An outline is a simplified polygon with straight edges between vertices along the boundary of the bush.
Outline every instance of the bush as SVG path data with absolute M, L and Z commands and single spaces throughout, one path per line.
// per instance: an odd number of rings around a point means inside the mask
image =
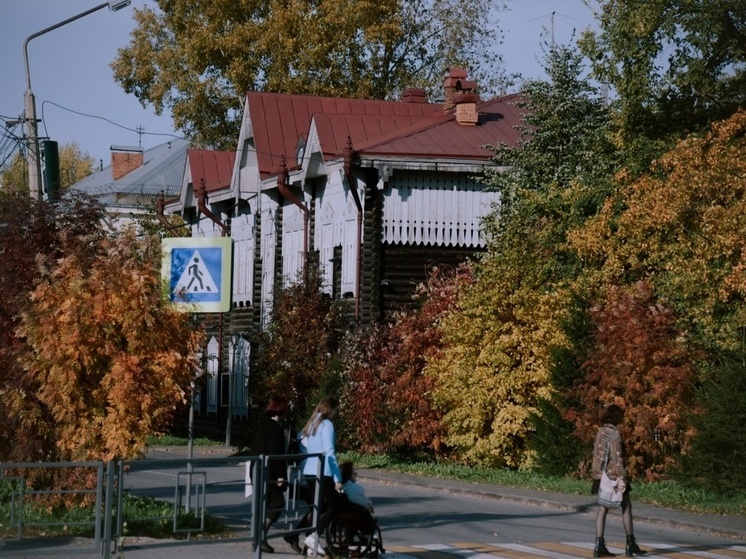
M 682 458 L 682 466 L 681 479 L 693 486 L 725 494 L 743 493 L 746 482 L 746 431 L 743 427 L 746 422 L 746 363 L 743 356 L 731 355 L 723 356 L 710 376 L 703 384 L 699 391 L 700 401 L 704 409 L 703 413 L 694 418 L 694 424 L 697 430 L 691 444 L 691 451 Z

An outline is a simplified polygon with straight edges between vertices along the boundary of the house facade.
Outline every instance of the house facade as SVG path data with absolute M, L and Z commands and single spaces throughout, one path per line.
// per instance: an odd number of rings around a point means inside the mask
M 252 334 L 266 327 L 271 317 L 274 294 L 279 286 L 296 281 L 310 257 L 318 261 L 324 280 L 323 290 L 336 299 L 350 300 L 351 322 L 363 326 L 384 319 L 388 313 L 409 302 L 417 284 L 425 279 L 431 265 L 455 264 L 485 249 L 482 219 L 499 200 L 497 193 L 487 190 L 479 180 L 487 168 L 496 167 L 489 145 L 517 145 L 521 115 L 516 94 L 481 102 L 476 85 L 462 69 L 449 69 L 443 80 L 443 103 L 428 103 L 424 90 L 407 89 L 399 101 L 336 98 L 254 92 L 247 93 L 238 143 L 227 186 L 203 190 L 200 184 L 210 185 L 206 170 L 191 166 L 178 199 L 166 204 L 166 213 L 179 213 L 191 224 L 193 236 L 229 235 L 234 239 L 233 308 L 221 326 L 223 332 L 241 332 L 242 348 L 218 341 L 214 351 L 249 367 Z

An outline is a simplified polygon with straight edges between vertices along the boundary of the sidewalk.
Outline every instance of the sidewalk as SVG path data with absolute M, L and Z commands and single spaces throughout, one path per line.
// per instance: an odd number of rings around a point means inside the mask
M 517 502 L 534 506 L 581 512 L 587 512 L 596 506 L 591 496 L 558 494 L 540 491 L 500 487 L 493 485 L 426 477 L 375 470 L 359 469 L 359 480 L 394 485 L 409 485 L 452 494 L 467 494 L 489 499 Z M 250 542 L 246 537 L 238 537 L 234 539 L 217 541 L 196 537 L 190 542 L 179 542 L 171 540 L 155 540 L 148 538 L 127 538 L 122 549 L 110 557 L 121 559 L 247 559 L 254 556 Z M 746 541 L 746 519 L 738 517 L 693 514 L 641 503 L 634 503 L 634 515 L 636 520 L 733 539 L 737 541 Z M 91 550 L 91 541 L 79 538 L 67 538 L 56 541 L 54 549 L 29 548 L 26 555 L 13 551 L 12 557 L 25 557 L 39 559 L 77 559 L 100 556 L 95 550 Z M 274 554 L 263 554 L 264 559 L 295 559 L 299 558 L 281 538 L 272 538 L 269 543 L 276 549 Z M 186 447 L 156 447 L 149 450 L 152 457 L 177 456 L 186 456 Z M 225 447 L 195 447 L 193 457 L 229 455 L 232 450 Z M 396 558 L 396 553 L 387 553 L 387 557 Z M 0 557 L 6 556 L 1 545 Z M 24 544 L 33 545 L 34 541 L 28 540 Z M 7 545 L 6 550 L 10 552 L 12 547 Z M 620 514 L 617 510 L 609 514 Z

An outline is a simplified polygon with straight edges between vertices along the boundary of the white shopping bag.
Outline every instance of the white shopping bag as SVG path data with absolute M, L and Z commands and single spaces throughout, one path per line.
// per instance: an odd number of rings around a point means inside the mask
M 251 476 L 252 462 L 247 460 L 245 463 L 245 497 L 248 498 L 252 496 L 254 492 L 253 487 Z

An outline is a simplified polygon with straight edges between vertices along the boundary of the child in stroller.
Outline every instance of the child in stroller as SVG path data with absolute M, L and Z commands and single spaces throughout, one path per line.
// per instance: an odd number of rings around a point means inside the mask
M 374 510 L 372 501 L 368 498 L 362 486 L 356 482 L 357 475 L 351 462 L 343 462 L 340 466 L 344 492 L 341 496 L 342 503 L 339 512 L 329 525 L 326 536 L 327 545 L 335 556 L 346 557 L 377 557 L 379 553 L 384 553 L 380 528 L 372 514 Z

